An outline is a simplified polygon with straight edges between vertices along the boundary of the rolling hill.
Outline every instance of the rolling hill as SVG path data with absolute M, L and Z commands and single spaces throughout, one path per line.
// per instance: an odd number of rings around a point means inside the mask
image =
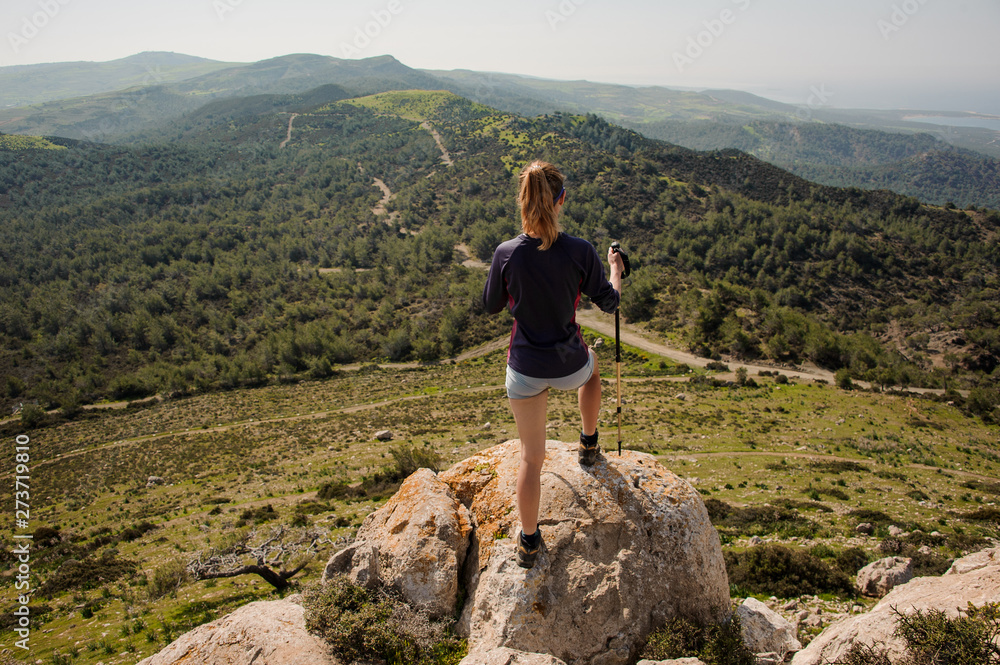
M 341 89 L 326 87 L 300 95 L 232 100 L 190 115 L 170 142 L 120 147 L 61 139 L 64 150 L 37 150 L 25 145 L 0 153 L 0 225 L 4 230 L 0 332 L 8 399 L 34 398 L 53 405 L 209 390 L 331 374 L 337 364 L 373 360 L 434 360 L 493 338 L 505 327 L 503 320 L 484 317 L 477 305 L 484 274 L 462 265 L 461 245 L 486 261 L 498 242 L 517 233 L 513 185 L 520 166 L 537 156 L 558 162 L 571 178 L 563 228 L 602 246 L 617 238 L 632 249 L 637 270 L 622 308 L 628 318 L 669 334 L 695 353 L 788 363 L 810 362 L 878 383 L 972 389 L 976 411 L 991 417 L 1000 347 L 997 288 L 999 213 L 984 211 L 949 211 L 890 193 L 822 187 L 736 150 L 701 153 L 650 139 L 591 116 L 555 114 L 531 118 L 503 113 L 446 92 L 400 91 L 340 100 Z

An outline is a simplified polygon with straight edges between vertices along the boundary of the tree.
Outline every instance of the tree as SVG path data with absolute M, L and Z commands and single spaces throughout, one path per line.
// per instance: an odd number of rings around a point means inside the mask
M 842 368 L 835 373 L 835 382 L 838 387 L 844 390 L 849 390 L 853 389 L 853 383 L 851 378 L 850 371 L 845 368 Z
M 312 529 L 289 532 L 283 525 L 274 528 L 261 542 L 254 544 L 260 535 L 257 529 L 238 532 L 221 546 L 195 555 L 187 564 L 187 569 L 196 580 L 226 578 L 249 574 L 259 575 L 278 590 L 287 588 L 292 577 L 304 569 L 314 558 L 320 545 L 331 543 L 325 533 Z

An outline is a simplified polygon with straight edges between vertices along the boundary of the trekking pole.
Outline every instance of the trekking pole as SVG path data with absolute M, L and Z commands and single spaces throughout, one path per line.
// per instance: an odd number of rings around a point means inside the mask
M 622 439 L 621 429 L 622 409 L 621 366 L 620 323 L 620 307 L 615 310 L 616 365 L 617 410 L 618 446 L 618 453 L 621 457 Z M 611 244 L 612 252 L 620 255 L 623 262 L 623 266 L 622 279 L 627 278 L 630 273 L 630 263 L 627 254 L 622 251 L 619 243 L 616 241 Z

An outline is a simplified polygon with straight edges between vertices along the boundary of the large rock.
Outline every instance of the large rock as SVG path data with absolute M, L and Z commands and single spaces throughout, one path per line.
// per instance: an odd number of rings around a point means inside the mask
M 321 580 L 324 584 L 332 577 L 339 574 L 346 575 L 352 583 L 370 589 L 375 588 L 380 581 L 379 551 L 377 545 L 364 541 L 357 541 L 332 556 L 326 564 Z
M 919 577 L 893 589 L 868 613 L 851 617 L 830 626 L 794 657 L 792 665 L 818 665 L 824 663 L 841 661 L 855 642 L 871 644 L 877 641 L 885 644 L 893 661 L 902 654 L 906 643 L 893 635 L 898 621 L 893 608 L 908 614 L 916 611 L 941 610 L 954 617 L 958 608 L 965 609 L 970 602 L 976 606 L 1000 602 L 1000 557 L 991 558 L 981 552 L 955 562 L 951 570 L 968 570 L 963 573 L 956 572 L 939 577 Z
M 988 566 L 1000 565 L 1000 547 L 986 550 L 955 560 L 945 575 L 950 575 L 963 574 L 984 568 Z
M 637 656 L 649 633 L 677 615 L 704 622 L 715 621 L 728 612 L 728 583 L 719 539 L 700 497 L 690 485 L 658 464 L 651 455 L 627 451 L 620 457 L 611 453 L 589 469 L 578 464 L 577 444 L 549 441 L 541 479 L 542 490 L 539 520 L 545 544 L 534 568 L 527 571 L 516 566 L 514 540 L 519 528 L 515 492 L 520 443 L 511 440 L 459 463 L 439 476 L 473 513 L 476 526 L 464 575 L 469 596 L 457 629 L 469 638 L 471 652 L 484 652 L 501 647 L 553 655 L 573 665 L 622 665 Z
M 324 579 L 335 573 L 347 573 L 356 582 L 370 587 L 376 579 L 399 590 L 412 606 L 426 611 L 431 617 L 449 616 L 455 612 L 459 586 L 459 573 L 468 552 L 472 522 L 468 509 L 456 499 L 450 488 L 429 469 L 420 469 L 405 480 L 397 493 L 382 507 L 368 516 L 363 523 L 352 546 L 334 555 L 327 564 Z
M 869 564 L 860 570 L 857 574 L 857 588 L 861 594 L 872 597 L 883 597 L 895 587 L 906 583 L 913 579 L 913 559 L 900 557 L 888 557 Z
M 140 661 L 139 665 L 166 665 L 194 663 L 203 665 L 340 665 L 321 638 L 310 633 L 305 629 L 304 609 L 299 605 L 286 600 L 252 602 L 219 619 L 202 625 L 184 634 L 155 655 Z
M 748 597 L 737 610 L 741 626 L 743 641 L 752 652 L 759 653 L 773 652 L 778 654 L 779 660 L 783 661 L 788 653 L 803 649 L 801 643 L 796 639 L 796 627 L 756 598 Z

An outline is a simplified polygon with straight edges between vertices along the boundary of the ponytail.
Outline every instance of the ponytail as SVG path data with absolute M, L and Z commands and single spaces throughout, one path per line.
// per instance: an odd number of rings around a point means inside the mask
M 541 250 L 548 250 L 556 240 L 560 231 L 555 208 L 556 200 L 563 188 L 565 179 L 556 167 L 549 163 L 536 160 L 524 168 L 519 176 L 519 190 L 517 201 L 521 209 L 522 229 L 524 233 L 540 236 L 542 241 Z

